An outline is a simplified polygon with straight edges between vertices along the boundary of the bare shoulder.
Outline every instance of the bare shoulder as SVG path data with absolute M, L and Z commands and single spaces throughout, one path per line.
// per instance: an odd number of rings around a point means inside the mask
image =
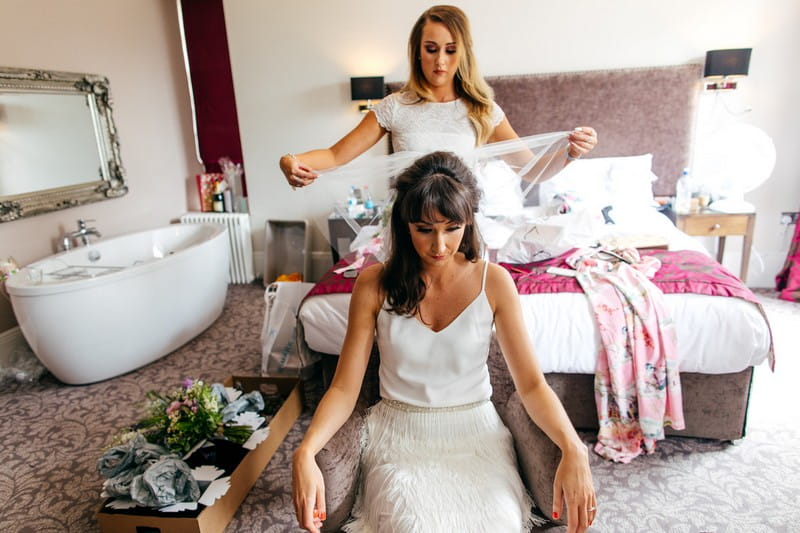
M 380 303 L 383 299 L 382 294 L 381 279 L 384 268 L 383 264 L 376 264 L 370 266 L 359 272 L 353 291 L 353 300 L 372 309 L 376 309 L 380 307 Z
M 486 294 L 493 309 L 497 309 L 497 304 L 505 301 L 509 298 L 516 298 L 518 295 L 515 284 L 510 274 L 506 269 L 499 265 L 494 263 L 489 263 L 487 271 L 486 282 Z

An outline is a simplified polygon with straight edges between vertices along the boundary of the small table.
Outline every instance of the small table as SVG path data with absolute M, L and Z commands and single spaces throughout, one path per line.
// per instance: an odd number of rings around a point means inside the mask
M 677 228 L 692 236 L 712 236 L 718 238 L 717 253 L 717 261 L 722 263 L 725 245 L 726 236 L 743 236 L 743 243 L 740 274 L 741 281 L 746 282 L 747 273 L 750 257 L 756 213 L 724 213 L 705 209 L 698 212 L 682 214 L 676 214 L 676 224 Z
M 350 245 L 355 238 L 357 233 L 344 218 L 333 212 L 328 216 L 328 222 L 331 252 L 334 265 L 340 260 L 340 256 L 349 252 Z M 370 217 L 351 218 L 350 220 L 362 227 L 375 222 L 375 217 L 369 216 Z

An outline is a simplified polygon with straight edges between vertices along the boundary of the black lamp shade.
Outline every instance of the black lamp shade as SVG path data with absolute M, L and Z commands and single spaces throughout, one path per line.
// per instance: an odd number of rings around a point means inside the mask
M 355 101 L 360 100 L 366 100 L 379 99 L 383 98 L 385 94 L 384 83 L 384 78 L 381 76 L 373 77 L 354 77 L 350 78 L 351 84 L 351 100 Z
M 746 76 L 748 74 L 750 57 L 752 48 L 746 48 L 744 49 L 734 49 L 716 50 L 708 51 L 706 55 L 704 77 Z

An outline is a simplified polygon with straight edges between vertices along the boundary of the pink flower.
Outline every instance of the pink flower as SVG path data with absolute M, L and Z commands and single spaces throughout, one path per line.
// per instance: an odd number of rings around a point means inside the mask
M 167 414 L 171 414 L 176 411 L 180 409 L 182 403 L 176 400 L 171 403 L 168 407 L 166 411 Z
M 185 389 L 189 389 L 193 384 L 194 382 L 191 378 L 187 378 L 182 381 L 182 385 Z

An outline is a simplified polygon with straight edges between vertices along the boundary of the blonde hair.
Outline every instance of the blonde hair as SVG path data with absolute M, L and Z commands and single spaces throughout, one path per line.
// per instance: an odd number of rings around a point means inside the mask
M 409 38 L 408 49 L 410 68 L 409 78 L 402 90 L 414 95 L 421 101 L 433 101 L 434 97 L 428 86 L 420 64 L 422 31 L 426 23 L 430 21 L 443 24 L 455 39 L 459 57 L 459 62 L 454 80 L 456 95 L 466 103 L 468 111 L 468 117 L 476 132 L 477 145 L 486 144 L 493 131 L 491 117 L 493 106 L 493 91 L 479 73 L 472 47 L 472 41 L 468 18 L 462 10 L 454 6 L 440 5 L 431 7 L 422 14 L 413 27 Z

